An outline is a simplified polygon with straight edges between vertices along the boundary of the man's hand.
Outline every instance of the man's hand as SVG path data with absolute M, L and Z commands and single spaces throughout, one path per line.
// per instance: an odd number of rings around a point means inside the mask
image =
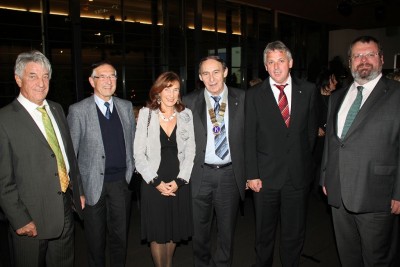
M 400 214 L 400 201 L 394 200 L 392 200 L 391 203 L 391 212 L 392 214 L 396 214 L 396 215 Z
M 322 186 L 323 193 L 324 193 L 326 197 L 327 195 L 327 191 L 325 186 Z
M 85 196 L 81 195 L 83 196 L 80 196 L 80 199 L 82 211 L 85 207 Z
M 259 192 L 262 187 L 262 183 L 261 179 L 257 178 L 258 179 L 247 180 L 247 187 L 254 191 L 255 192 Z
M 37 232 L 35 223 L 32 221 L 26 225 L 21 228 L 17 229 L 16 232 L 19 235 L 23 235 L 31 237 L 35 237 L 37 236 Z

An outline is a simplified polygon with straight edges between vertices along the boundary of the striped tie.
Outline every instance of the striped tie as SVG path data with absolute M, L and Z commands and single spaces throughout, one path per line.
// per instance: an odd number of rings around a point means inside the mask
M 362 97 L 362 92 L 364 88 L 363 86 L 357 86 L 357 91 L 358 89 L 357 95 L 348 112 L 346 118 L 343 128 L 341 136 L 341 139 L 343 139 L 346 135 L 357 114 L 358 113 L 361 106 L 363 95 Z
M 287 85 L 288 84 L 282 85 L 273 84 L 280 90 L 280 93 L 278 99 L 278 105 L 285 123 L 288 128 L 289 126 L 290 118 L 289 111 L 289 107 L 288 102 L 284 89 Z
M 227 156 L 229 151 L 228 147 L 228 143 L 227 141 L 225 125 L 224 120 L 223 120 L 220 126 L 221 128 L 220 134 L 216 135 L 215 138 L 215 153 L 219 158 L 223 159 Z M 220 96 L 212 96 L 215 102 L 214 107 L 214 112 L 217 117 L 218 115 L 220 107 L 220 106 L 219 102 L 221 98 Z
M 60 181 L 61 187 L 61 191 L 65 193 L 67 189 L 69 184 L 69 180 L 63 156 L 59 145 L 58 140 L 53 127 L 52 123 L 44 106 L 42 107 L 38 107 L 37 110 L 42 113 L 42 119 L 45 129 L 47 140 L 56 157 L 58 170 L 58 174 Z
M 106 102 L 104 104 L 106 107 L 107 108 L 105 113 L 105 117 L 108 119 L 110 119 L 111 114 L 110 107 L 110 103 Z

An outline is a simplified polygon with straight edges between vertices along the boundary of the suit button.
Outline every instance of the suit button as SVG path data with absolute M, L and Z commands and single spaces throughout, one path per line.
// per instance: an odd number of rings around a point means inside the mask
M 204 165 L 201 165 L 201 168 L 204 168 Z
M 340 147 L 343 148 L 346 146 L 343 144 L 341 144 Z
M 54 158 L 55 156 L 55 154 L 51 154 L 51 157 Z
M 105 175 L 102 173 L 100 173 L 100 175 Z
M 58 191 L 57 194 L 60 195 L 61 195 L 61 191 Z
M 287 134 L 286 137 L 289 138 L 290 136 L 290 134 Z
M 103 160 L 105 157 L 106 156 L 102 156 Z
M 55 176 L 58 176 L 58 173 L 55 173 Z

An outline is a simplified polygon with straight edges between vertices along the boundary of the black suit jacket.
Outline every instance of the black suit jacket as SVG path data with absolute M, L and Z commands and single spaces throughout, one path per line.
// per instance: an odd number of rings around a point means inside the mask
M 36 224 L 38 234 L 37 239 L 46 239 L 57 238 L 61 233 L 64 227 L 64 204 L 59 182 L 56 158 L 46 139 L 26 109 L 16 100 L 0 110 L 0 204 L 13 229 L 17 230 L 32 221 Z M 61 106 L 51 101 L 47 101 L 61 133 L 70 167 L 70 185 L 73 189 L 73 197 L 77 213 L 82 215 L 79 195 L 83 195 L 81 180 L 66 119 Z
M 349 88 L 334 93 L 330 98 L 325 145 L 323 157 L 321 179 L 320 183 L 326 187 L 328 195 L 328 204 L 339 208 L 342 200 L 348 210 L 359 213 L 364 212 L 371 212 L 390 211 L 391 199 L 400 200 L 400 83 L 382 77 L 377 84 L 361 108 L 344 139 L 342 141 L 337 135 L 337 118 L 338 112 Z
M 245 92 L 236 88 L 228 87 L 228 95 L 229 129 L 229 146 L 235 179 L 242 199 L 244 199 L 245 193 L 245 184 L 246 182 L 244 174 L 244 110 Z M 184 104 L 193 111 L 193 119 L 195 132 L 196 150 L 196 155 L 190 181 L 192 188 L 192 193 L 194 197 L 198 194 L 202 181 L 206 147 L 207 141 L 207 113 L 206 104 L 204 96 L 204 88 L 200 90 L 197 90 L 186 96 L 183 99 Z
M 310 83 L 292 78 L 292 92 L 290 122 L 289 128 L 286 127 L 278 106 L 269 83 L 269 77 L 261 83 L 257 85 L 246 92 L 246 110 L 245 137 L 246 175 L 247 179 L 252 179 L 261 178 L 263 187 L 273 189 L 281 189 L 287 179 L 291 179 L 292 183 L 295 188 L 301 188 L 309 184 L 312 179 L 312 170 L 314 165 L 312 156 L 312 152 L 317 133 L 317 127 L 315 106 L 316 102 L 316 90 L 314 85 Z

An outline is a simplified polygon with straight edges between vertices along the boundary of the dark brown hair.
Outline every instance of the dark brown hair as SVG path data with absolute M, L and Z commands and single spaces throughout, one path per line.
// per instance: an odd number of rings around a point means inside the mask
M 176 81 L 180 84 L 180 79 L 179 77 L 176 73 L 171 71 L 167 71 L 160 74 L 152 86 L 149 93 L 149 100 L 147 103 L 147 107 L 153 110 L 158 109 L 162 111 L 161 108 L 160 104 L 157 103 L 157 99 L 159 98 L 159 94 L 166 88 L 171 87 L 172 83 Z M 178 100 L 175 105 L 175 107 L 176 111 L 180 112 L 184 110 L 185 108 L 184 104 L 182 102 L 180 93 L 179 92 Z

